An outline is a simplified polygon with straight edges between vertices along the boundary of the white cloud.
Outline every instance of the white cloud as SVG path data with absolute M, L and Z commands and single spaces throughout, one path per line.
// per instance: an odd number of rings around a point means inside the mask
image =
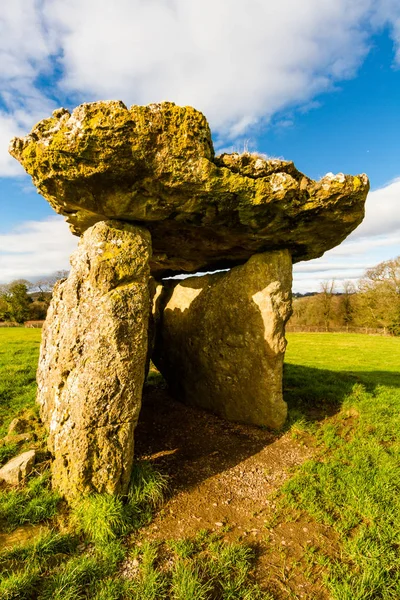
M 120 98 L 126 102 L 142 104 L 169 99 L 179 104 L 191 104 L 205 113 L 221 145 L 248 132 L 260 122 L 266 122 L 274 113 L 290 106 L 312 106 L 315 94 L 331 89 L 337 81 L 353 76 L 368 51 L 371 33 L 386 24 L 390 25 L 394 41 L 400 46 L 400 5 L 398 0 L 294 0 L 247 0 L 113 0 L 14 0 L 3 5 L 0 15 L 0 62 L 0 91 L 4 112 L 0 112 L 0 175 L 15 175 L 16 169 L 8 159 L 5 138 L 10 134 L 29 130 L 36 120 L 47 115 L 58 102 L 43 91 L 39 81 L 57 67 L 62 69 L 59 86 L 54 85 L 51 94 L 59 98 L 68 92 L 77 102 L 105 98 Z
M 398 0 L 378 0 L 374 6 L 374 9 L 372 13 L 371 22 L 373 27 L 379 26 L 381 27 L 387 24 L 391 30 L 391 36 L 395 44 L 395 49 L 396 53 L 395 58 L 395 63 L 400 67 L 400 6 Z
M 22 168 L 8 153 L 9 140 L 16 135 L 25 135 L 37 121 L 47 116 L 55 105 L 35 84 L 36 77 L 51 72 L 53 67 L 51 57 L 58 47 L 53 32 L 47 28 L 43 18 L 41 0 L 14 0 L 2 4 L 0 15 L 0 119 L 0 176 L 13 176 L 23 174 Z
M 9 155 L 6 151 L 8 147 L 10 139 L 15 136 L 27 134 L 18 124 L 15 118 L 12 116 L 0 111 L 0 176 L 15 176 L 22 175 L 24 172 L 19 163 Z
M 14 0 L 10 2 L 2 3 L 0 18 L 1 33 L 0 42 L 0 52 L 1 62 L 0 81 L 15 82 L 19 80 L 33 80 L 39 71 L 45 71 L 49 66 L 49 57 L 56 47 L 54 37 L 46 28 L 41 10 L 42 2 L 38 0 Z
M 206 114 L 213 128 L 226 135 L 239 136 L 260 119 L 266 120 L 276 111 L 288 105 L 308 102 L 316 93 L 330 88 L 333 81 L 353 75 L 367 51 L 367 38 L 364 26 L 372 0 L 324 0 L 282 0 L 278 2 L 254 0 L 205 0 L 189 2 L 185 0 L 121 0 L 111 3 L 107 0 L 52 0 L 45 3 L 45 14 L 52 27 L 60 31 L 59 40 L 63 49 L 64 85 L 68 90 L 96 97 L 121 97 L 125 102 L 142 104 L 169 99 L 181 104 L 194 105 Z
M 387 185 L 372 192 L 368 196 L 366 204 L 366 214 L 363 222 L 341 245 L 325 253 L 323 257 L 311 261 L 298 263 L 294 268 L 294 283 L 293 288 L 296 292 L 317 291 L 321 281 L 336 279 L 338 291 L 345 280 L 355 281 L 361 277 L 366 269 L 372 267 L 380 262 L 396 257 L 400 254 L 400 177 Z
M 400 176 L 385 186 L 369 194 L 366 205 L 366 215 L 363 222 L 352 235 L 352 239 L 366 238 L 372 236 L 376 236 L 400 231 Z
M 29 280 L 64 269 L 69 269 L 69 256 L 77 247 L 78 238 L 72 235 L 62 217 L 56 216 L 43 221 L 30 221 L 22 224 L 9 233 L 0 235 L 0 282 L 5 283 L 21 278 Z
M 48 115 L 66 92 L 79 102 L 103 98 L 120 98 L 127 103 L 146 103 L 168 99 L 181 104 L 191 104 L 206 113 L 221 148 L 227 146 L 275 113 L 291 106 L 306 110 L 313 105 L 316 94 L 331 89 L 337 81 L 353 76 L 368 51 L 372 34 L 385 25 L 389 25 L 400 65 L 400 2 L 395 0 L 263 0 L 82 0 L 13 0 L 3 3 L 0 15 L 0 176 L 15 176 L 23 171 L 7 152 L 9 138 L 27 132 L 36 121 Z M 316 264 L 328 275 L 358 277 L 363 268 L 398 254 L 400 213 L 398 209 L 400 181 L 396 181 L 369 195 L 366 221 L 346 242 L 314 263 L 303 263 L 296 267 L 296 280 L 305 286 L 316 280 Z M 61 220 L 25 224 L 20 230 L 0 237 L 0 243 L 14 248 L 14 253 L 0 256 L 0 281 L 65 268 L 70 250 L 76 242 Z M 47 92 L 41 83 L 55 68 L 61 69 L 59 81 Z M 28 249 L 25 253 L 17 252 L 18 247 Z M 51 249 L 45 249 L 51 239 Z M 312 270 L 313 278 L 306 280 Z
M 9 144 L 11 139 L 16 136 L 24 136 L 29 132 L 35 123 L 48 116 L 57 105 L 48 99 L 33 87 L 25 82 L 20 82 L 19 89 L 12 92 L 11 91 L 0 93 L 3 98 L 3 103 L 7 105 L 7 110 L 0 110 L 0 177 L 11 177 L 24 175 L 25 173 L 23 169 L 15 159 L 9 155 L 8 150 Z M 24 85 L 28 85 L 27 93 L 24 93 Z

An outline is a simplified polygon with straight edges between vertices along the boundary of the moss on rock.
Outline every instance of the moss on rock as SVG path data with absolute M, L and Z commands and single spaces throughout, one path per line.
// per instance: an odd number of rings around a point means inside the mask
M 366 176 L 327 175 L 318 183 L 301 174 L 291 162 L 248 154 L 224 154 L 215 158 L 208 122 L 200 112 L 190 107 L 180 107 L 170 102 L 128 108 L 120 101 L 84 103 L 71 113 L 64 109 L 55 110 L 52 117 L 37 124 L 29 135 L 12 141 L 10 151 L 31 176 L 38 190 L 58 212 L 66 216 L 74 233 L 81 234 L 98 220 L 113 219 L 144 224 L 152 234 L 153 245 L 152 272 L 158 275 L 231 267 L 245 262 L 254 253 L 285 248 L 290 250 L 294 262 L 318 257 L 342 241 L 362 220 L 369 184 Z
M 38 399 L 42 418 L 48 430 L 48 446 L 55 459 L 52 464 L 53 485 L 68 499 L 93 492 L 126 493 L 131 475 L 133 457 L 134 433 L 141 405 L 142 388 L 145 376 L 150 302 L 148 282 L 151 242 L 149 233 L 142 228 L 114 221 L 97 223 L 82 236 L 77 250 L 71 257 L 71 272 L 68 278 L 56 286 L 43 331 L 38 373 Z

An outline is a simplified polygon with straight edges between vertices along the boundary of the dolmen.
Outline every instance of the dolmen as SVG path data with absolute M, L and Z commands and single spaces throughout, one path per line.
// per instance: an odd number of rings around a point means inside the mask
M 292 263 L 317 258 L 341 242 L 362 222 L 369 185 L 367 175 L 327 175 L 317 182 L 300 173 L 291 162 L 248 153 L 215 155 L 209 125 L 200 111 L 168 102 L 128 108 L 120 101 L 84 103 L 71 112 L 61 108 L 35 126 L 28 136 L 11 140 L 10 153 L 23 165 L 41 195 L 67 220 L 73 233 L 80 236 L 79 246 L 71 258 L 70 276 L 56 285 L 43 332 L 37 379 L 41 416 L 47 428 L 54 486 L 69 500 L 92 493 L 126 494 L 130 480 L 134 453 L 134 433 L 141 407 L 142 392 L 150 357 L 165 378 L 178 401 L 200 407 L 229 420 L 278 429 L 286 422 L 287 406 L 282 395 L 282 373 L 285 348 L 285 325 L 291 313 Z

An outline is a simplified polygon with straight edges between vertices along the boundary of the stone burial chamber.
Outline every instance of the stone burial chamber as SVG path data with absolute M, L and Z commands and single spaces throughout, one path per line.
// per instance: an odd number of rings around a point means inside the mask
M 11 140 L 10 153 L 25 167 L 38 190 L 57 212 L 65 216 L 73 233 L 80 236 L 79 246 L 71 258 L 70 277 L 56 285 L 44 328 L 38 371 L 38 403 L 49 434 L 48 442 L 52 457 L 53 484 L 69 500 L 94 492 L 126 494 L 130 480 L 134 451 L 134 432 L 141 406 L 142 389 L 150 355 L 178 400 L 210 410 L 229 420 L 280 429 L 288 411 L 282 395 L 282 369 L 285 347 L 285 324 L 290 315 L 292 263 L 317 257 L 340 243 L 362 222 L 369 183 L 366 175 L 327 175 L 317 182 L 300 173 L 291 162 L 246 153 L 215 156 L 209 127 L 204 115 L 190 107 L 180 107 L 168 102 L 128 108 L 120 101 L 85 103 L 71 112 L 61 108 L 35 126 L 28 136 Z M 209 274 L 178 280 L 165 277 L 204 272 Z

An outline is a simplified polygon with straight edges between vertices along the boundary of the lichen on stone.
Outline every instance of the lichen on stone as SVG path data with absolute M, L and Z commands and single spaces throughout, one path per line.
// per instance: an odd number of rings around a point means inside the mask
M 128 108 L 120 101 L 82 103 L 71 114 L 63 108 L 53 112 L 53 116 L 38 123 L 26 138 L 14 138 L 9 150 L 31 176 L 38 190 L 57 212 L 65 216 L 75 234 L 80 235 L 97 221 L 113 219 L 142 224 L 150 230 L 153 244 L 152 273 L 157 276 L 229 267 L 244 263 L 253 253 L 288 248 L 295 262 L 315 258 L 341 242 L 362 220 L 369 184 L 366 175 L 357 176 L 328 174 L 317 183 L 298 171 L 292 162 L 244 153 L 223 154 L 215 158 L 210 129 L 204 115 L 190 107 L 180 107 L 170 102 Z
M 284 327 L 291 310 L 291 263 L 317 257 L 341 242 L 362 220 L 369 186 L 367 175 L 328 174 L 317 182 L 300 173 L 292 162 L 249 153 L 215 156 L 209 125 L 200 111 L 168 102 L 127 108 L 121 101 L 85 103 L 73 110 L 59 109 L 35 126 L 27 137 L 11 140 L 10 151 L 31 176 L 36 187 L 57 212 L 65 216 L 73 232 L 82 238 L 71 260 L 71 276 L 56 286 L 43 333 L 38 375 L 38 400 L 49 435 L 49 448 L 54 458 L 52 465 L 53 483 L 69 500 L 92 492 L 127 493 L 133 461 L 134 431 L 139 414 L 143 382 L 154 344 L 154 359 L 181 400 L 216 412 L 229 420 L 281 428 L 288 410 L 282 396 L 282 371 L 285 346 Z M 158 297 L 150 273 L 157 276 L 229 268 L 230 272 L 189 279 L 182 283 L 168 284 Z M 150 303 L 154 302 L 155 312 L 150 316 Z
M 69 500 L 92 492 L 126 493 L 130 481 L 133 457 L 134 432 L 139 414 L 147 359 L 148 324 L 150 307 L 149 285 L 149 260 L 151 253 L 151 240 L 148 232 L 142 228 L 116 221 L 98 222 L 84 233 L 76 252 L 71 257 L 71 272 L 68 278 L 56 286 L 43 330 L 38 372 L 38 401 L 42 418 L 48 430 L 48 446 L 54 458 L 52 465 L 53 485 Z

